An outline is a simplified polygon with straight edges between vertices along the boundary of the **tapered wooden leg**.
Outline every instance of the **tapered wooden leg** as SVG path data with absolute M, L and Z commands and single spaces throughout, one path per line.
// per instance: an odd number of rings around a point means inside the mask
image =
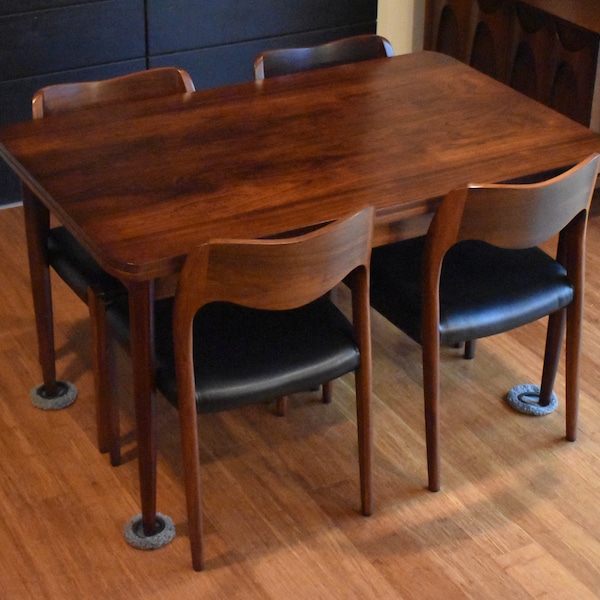
M 580 377 L 581 345 L 583 308 L 582 303 L 573 302 L 567 309 L 566 361 L 566 437 L 568 441 L 575 441 L 577 436 Z
M 42 370 L 43 386 L 43 392 L 46 397 L 53 397 L 59 394 L 56 379 L 53 316 L 50 275 L 48 263 L 47 240 L 49 229 L 49 210 L 25 187 L 23 193 L 23 198 L 29 265 L 37 333 L 39 362 Z
M 275 413 L 278 416 L 282 417 L 286 415 L 288 402 L 288 396 L 282 396 L 276 400 L 276 404 Z
M 548 322 L 546 342 L 544 361 L 541 384 L 539 402 L 540 406 L 548 406 L 550 403 L 561 353 L 565 322 L 566 313 L 564 309 L 551 314 L 548 318 Z
M 370 369 L 362 366 L 357 369 L 355 379 L 357 414 L 360 484 L 361 494 L 361 511 L 364 516 L 370 516 L 373 512 L 372 460 L 373 450 L 373 435 Z
M 193 568 L 197 571 L 202 570 L 204 562 L 203 553 L 203 534 L 199 454 L 199 450 L 196 407 L 193 388 L 192 386 L 191 398 L 189 392 L 186 399 L 179 394 L 179 415 L 182 443 L 182 452 L 188 521 L 188 526 Z M 187 373 L 185 379 L 190 379 Z
M 464 348 L 464 352 L 463 357 L 466 359 L 470 360 L 474 358 L 476 349 L 476 341 L 478 340 L 467 340 L 465 343 Z
M 137 548 L 152 549 L 160 548 L 170 542 L 176 534 L 172 520 L 166 515 L 157 515 L 156 506 L 156 495 L 157 481 L 156 477 L 157 459 L 156 426 L 155 422 L 156 404 L 154 381 L 154 291 L 153 281 L 128 281 L 132 364 L 137 434 L 139 476 L 141 503 L 141 515 L 133 518 L 124 529 L 124 535 L 129 544 Z
M 129 282 L 129 300 L 132 361 L 136 419 L 140 488 L 143 530 L 145 536 L 154 535 L 156 528 L 156 467 L 157 453 L 155 423 L 156 401 L 154 383 L 153 286 L 151 282 Z
M 332 402 L 333 381 L 329 381 L 322 384 L 322 403 L 328 404 Z
M 355 336 L 359 343 L 361 358 L 361 362 L 355 373 L 355 380 L 357 419 L 359 463 L 362 515 L 367 516 L 372 514 L 374 505 L 372 475 L 373 449 L 372 400 L 372 355 L 368 277 L 365 272 L 360 271 L 355 274 L 355 281 L 351 284 L 352 294 L 352 311 Z
M 574 442 L 577 438 L 579 395 L 579 382 L 581 355 L 581 345 L 584 305 L 585 259 L 585 231 L 587 224 L 587 215 L 581 212 L 576 219 L 572 221 L 568 231 L 561 234 L 557 251 L 558 260 L 567 267 L 567 271 L 573 284 L 573 299 L 566 309 L 566 364 L 565 368 L 566 390 L 566 439 Z M 568 235 L 573 237 L 577 242 L 571 246 L 570 251 L 566 251 Z
M 98 444 L 100 452 L 109 452 L 111 465 L 116 466 L 120 464 L 120 430 L 118 406 L 114 400 L 112 390 L 113 373 L 110 346 L 111 341 L 109 337 L 105 303 L 90 287 L 88 291 L 88 303 L 92 336 L 93 356 L 93 367 L 96 403 L 96 413 Z
M 439 378 L 439 339 L 423 339 L 423 372 L 424 406 L 425 418 L 429 491 L 438 492 L 440 488 L 440 452 L 439 447 L 440 443 L 439 404 L 440 387 Z

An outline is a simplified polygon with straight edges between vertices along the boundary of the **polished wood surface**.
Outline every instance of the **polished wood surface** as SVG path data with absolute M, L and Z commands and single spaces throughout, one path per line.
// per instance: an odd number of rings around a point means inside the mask
M 42 232 L 47 210 L 59 218 L 105 269 L 123 280 L 129 291 L 134 389 L 137 422 L 141 497 L 144 530 L 148 535 L 155 529 L 157 448 L 153 370 L 153 302 L 163 279 L 176 274 L 190 249 L 213 238 L 270 236 L 331 220 L 370 204 L 376 206 L 375 245 L 423 233 L 439 200 L 448 190 L 471 181 L 497 181 L 571 164 L 600 149 L 600 136 L 449 57 L 435 53 L 423 52 L 206 91 L 94 109 L 9 126 L 0 132 L 0 153 L 33 193 L 27 196 L 39 223 L 28 223 L 29 236 Z M 42 277 L 32 285 L 45 286 Z
M 254 61 L 254 72 L 256 80 L 297 73 L 317 69 L 352 63 L 379 58 L 394 56 L 393 46 L 385 37 L 373 35 L 361 35 L 344 38 L 323 44 L 304 47 L 287 47 L 266 51 L 258 55 Z
M 263 81 L 94 111 L 10 126 L 0 133 L 0 152 L 40 198 L 84 244 L 107 270 L 120 277 L 144 280 L 176 272 L 189 249 L 204 240 L 222 236 L 225 230 L 232 237 L 259 237 L 335 218 L 372 202 L 377 208 L 376 244 L 407 234 L 393 224 L 403 218 L 432 213 L 436 198 L 469 181 L 497 181 L 577 161 L 600 148 L 599 136 L 444 55 L 417 53 Z
M 33 95 L 32 104 L 32 113 L 34 120 L 58 114 L 67 114 L 74 111 L 100 104 L 112 104 L 164 96 L 169 94 L 191 92 L 195 91 L 194 85 L 188 73 L 180 69 L 166 67 L 137 72 L 109 79 L 51 85 L 40 89 Z
M 515 383 L 539 380 L 544 331 L 543 323 L 481 341 L 474 361 L 464 361 L 457 350 L 446 350 L 442 359 L 444 468 L 444 489 L 435 495 L 425 489 L 420 347 L 373 313 L 375 455 L 373 468 L 377 509 L 369 519 L 360 515 L 356 487 L 354 397 L 352 375 L 334 383 L 334 402 L 323 406 L 317 393 L 291 397 L 286 418 L 276 418 L 269 404 L 200 418 L 199 425 L 207 547 L 205 572 L 195 573 L 189 568 L 185 502 L 176 410 L 160 397 L 158 404 L 158 454 L 159 505 L 172 516 L 181 535 L 160 551 L 144 552 L 130 548 L 120 537 L 123 524 L 138 506 L 133 415 L 128 357 L 120 353 L 117 366 L 123 426 L 124 463 L 115 469 L 97 452 L 87 308 L 58 278 L 54 283 L 59 367 L 80 389 L 79 399 L 67 410 L 50 413 L 33 408 L 26 394 L 38 370 L 33 343 L 35 335 L 21 207 L 0 211 L 0 249 L 5 284 L 0 290 L 0 445 L 2 449 L 0 497 L 0 580 L 2 599 L 160 600 L 245 600 L 326 598 L 331 599 L 467 600 L 600 599 L 599 435 L 600 411 L 600 216 L 591 217 L 588 234 L 588 267 L 581 388 L 580 433 L 577 443 L 564 442 L 564 396 L 559 394 L 559 411 L 539 419 L 513 413 L 502 401 L 502 395 Z M 558 385 L 562 390 L 565 372 L 560 370 Z

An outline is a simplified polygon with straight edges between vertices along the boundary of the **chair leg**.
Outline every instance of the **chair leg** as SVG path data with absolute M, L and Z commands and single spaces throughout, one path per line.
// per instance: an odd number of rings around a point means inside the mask
M 333 381 L 329 381 L 322 384 L 322 403 L 328 404 L 332 402 Z
M 287 409 L 288 400 L 288 396 L 282 396 L 276 400 L 275 414 L 280 417 L 284 417 L 286 415 Z
M 355 371 L 355 385 L 359 463 L 362 514 L 367 517 L 373 513 L 373 491 L 372 478 L 373 442 L 372 405 L 372 355 L 368 276 L 366 271 L 356 273 L 356 279 L 351 280 L 353 325 L 356 338 L 359 342 L 361 358 L 360 364 Z M 331 381 L 324 385 L 324 395 L 327 385 L 331 386 Z
M 565 310 L 564 309 L 551 314 L 548 319 L 546 343 L 541 385 L 539 401 L 540 406 L 548 406 L 550 401 L 554 385 L 560 357 L 565 324 Z
M 428 473 L 428 487 L 430 491 L 437 492 L 440 488 L 440 425 L 438 416 L 440 391 L 439 372 L 440 350 L 439 338 L 427 341 L 424 336 L 422 345 L 423 361 L 423 378 L 424 400 Z
M 111 392 L 111 383 L 112 379 L 108 329 L 105 304 L 101 298 L 90 288 L 88 292 L 88 303 L 91 327 L 93 352 L 93 367 L 96 403 L 96 413 L 98 444 L 100 452 L 108 452 L 112 466 L 117 466 L 121 463 L 120 448 L 120 431 L 119 412 Z
M 473 359 L 475 355 L 476 345 L 476 340 L 468 340 L 465 342 L 464 349 L 464 353 L 463 355 L 464 359 L 469 359 L 467 360 Z
M 566 361 L 566 437 L 568 441 L 575 441 L 577 437 L 578 412 L 579 398 L 579 378 L 581 354 L 581 342 L 583 310 L 582 305 L 574 302 L 567 309 Z
M 23 203 L 27 236 L 28 259 L 33 302 L 35 309 L 35 317 L 38 345 L 38 357 L 42 372 L 44 393 L 49 397 L 56 397 L 59 393 L 56 376 L 56 364 L 51 284 L 48 262 L 47 240 L 50 222 L 48 209 L 40 202 L 28 188 L 24 186 L 23 193 Z
M 199 447 L 197 421 L 198 421 L 192 383 L 191 398 L 189 392 L 186 399 L 184 392 L 179 394 L 179 407 L 178 411 L 180 424 L 182 447 L 182 452 L 188 523 L 193 569 L 200 572 L 203 567 L 203 533 L 199 455 Z M 178 382 L 185 379 L 178 378 Z
M 361 366 L 356 370 L 355 377 L 356 399 L 358 442 L 361 498 L 361 511 L 364 516 L 370 516 L 373 510 L 372 468 L 373 440 L 372 412 L 370 371 L 368 367 L 366 369 Z

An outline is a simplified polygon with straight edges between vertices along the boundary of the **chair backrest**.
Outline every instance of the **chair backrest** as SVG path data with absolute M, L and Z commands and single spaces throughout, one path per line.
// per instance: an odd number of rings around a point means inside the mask
M 393 56 L 394 52 L 391 44 L 386 38 L 374 35 L 361 35 L 342 39 L 312 47 L 275 49 L 259 54 L 256 58 L 254 64 L 255 80 L 261 80 L 267 78 L 327 67 L 373 59 Z
M 568 270 L 581 270 L 588 213 L 599 169 L 600 154 L 594 154 L 565 172 L 548 180 L 531 184 L 502 184 L 472 185 L 451 191 L 441 203 L 429 228 L 424 258 L 425 279 L 424 289 L 437 289 L 443 259 L 448 250 L 458 242 L 468 240 L 479 240 L 504 248 L 521 249 L 534 247 L 560 234 L 557 258 Z
M 359 289 L 368 303 L 368 280 L 374 212 L 372 208 L 367 208 L 349 217 L 338 220 L 301 236 L 279 239 L 243 240 L 218 240 L 196 248 L 189 254 L 180 275 L 175 300 L 175 337 L 186 335 L 195 314 L 203 305 L 217 301 L 230 302 L 253 308 L 269 310 L 286 310 L 305 305 L 324 295 L 349 275 L 357 276 Z
M 548 180 L 531 184 L 489 184 L 483 185 L 471 184 L 467 187 L 451 191 L 442 202 L 430 227 L 430 237 L 435 236 L 446 239 L 444 246 L 448 247 L 462 240 L 477 239 L 505 248 L 525 248 L 539 245 L 561 231 L 579 214 L 588 212 L 597 176 L 600 154 L 594 154 L 565 172 Z
M 191 78 L 187 72 L 173 67 L 165 67 L 141 71 L 109 79 L 89 82 L 78 82 L 53 85 L 42 88 L 34 94 L 32 102 L 32 113 L 34 119 L 52 115 L 64 113 L 98 104 L 104 104 L 145 99 L 180 93 L 191 92 L 195 89 Z

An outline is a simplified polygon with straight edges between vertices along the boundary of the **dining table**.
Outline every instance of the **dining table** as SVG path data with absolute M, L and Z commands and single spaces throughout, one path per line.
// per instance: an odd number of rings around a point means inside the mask
M 440 200 L 450 190 L 468 183 L 516 180 L 565 168 L 600 150 L 600 135 L 447 55 L 424 51 L 194 92 L 113 105 L 98 105 L 68 114 L 9 125 L 0 131 L 0 155 L 21 179 L 40 360 L 46 386 L 55 382 L 51 292 L 44 251 L 50 215 L 67 229 L 106 271 L 119 279 L 128 288 L 131 328 L 131 359 L 136 420 L 142 529 L 150 537 L 156 529 L 157 456 L 153 343 L 154 329 L 153 300 L 174 293 L 178 274 L 190 250 L 215 238 L 256 238 L 287 235 L 334 220 L 370 205 L 376 207 L 374 245 L 382 245 L 424 234 Z

